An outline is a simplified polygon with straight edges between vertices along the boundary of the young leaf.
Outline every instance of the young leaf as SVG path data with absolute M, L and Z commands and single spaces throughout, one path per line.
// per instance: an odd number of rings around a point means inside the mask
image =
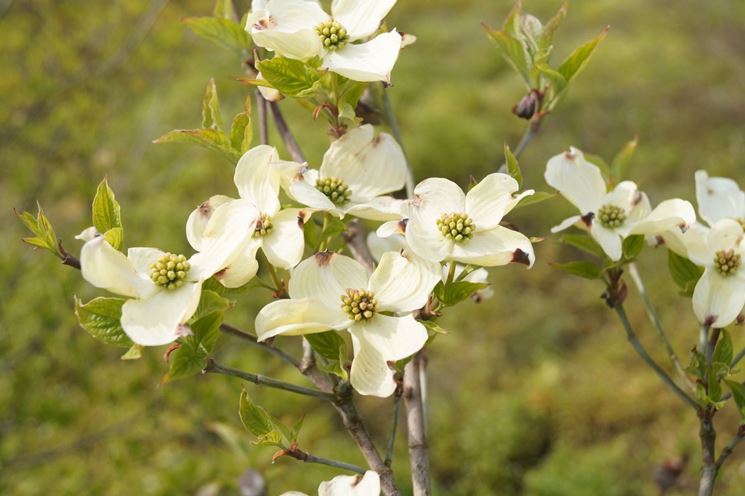
M 231 127 L 231 144 L 232 148 L 242 154 L 246 152 L 250 148 L 253 138 L 253 128 L 251 122 L 251 98 L 250 96 L 246 98 L 245 111 L 236 115 L 233 120 Z
M 602 257 L 606 256 L 602 248 L 593 238 L 585 234 L 564 234 L 561 238 L 561 242 L 579 249 L 585 252 L 597 256 Z
M 741 417 L 741 419 L 745 420 L 745 386 L 739 382 L 728 380 L 724 381 L 731 391 L 732 395 Z
M 539 40 L 539 47 L 543 50 L 548 50 L 553 44 L 553 39 L 558 28 L 566 15 L 568 6 L 566 1 L 563 1 L 558 11 L 544 26 L 543 31 Z
M 674 282 L 678 285 L 681 290 L 681 294 L 685 296 L 691 297 L 696 284 L 702 275 L 704 271 L 687 259 L 668 249 L 668 267 Z
M 239 51 L 248 50 L 251 46 L 248 34 L 242 26 L 234 21 L 223 17 L 191 17 L 183 20 L 192 30 L 195 34 L 216 44 L 224 48 Z
M 302 97 L 313 93 L 318 88 L 320 77 L 317 70 L 305 63 L 301 61 L 275 56 L 273 59 L 261 61 L 258 65 L 263 78 L 267 81 L 275 88 L 285 95 L 295 97 Z
M 210 79 L 204 94 L 202 105 L 202 127 L 206 129 L 213 129 L 218 131 L 222 131 L 222 121 L 217 90 L 214 79 Z
M 133 344 L 125 354 L 121 356 L 121 360 L 136 360 L 142 358 L 143 345 Z
M 106 233 L 110 230 L 116 228 L 122 228 L 121 215 L 120 206 L 116 200 L 114 193 L 109 186 L 105 178 L 98 186 L 92 205 L 92 218 L 93 224 L 99 233 Z M 121 248 L 122 232 L 117 235 L 111 235 L 111 240 L 120 242 L 118 245 L 111 243 L 117 249 Z
M 115 248 L 120 250 L 123 242 L 123 229 L 120 227 L 115 227 L 110 229 L 103 234 L 107 242 Z
M 195 322 L 213 313 L 223 313 L 232 307 L 234 302 L 228 299 L 223 297 L 215 291 L 207 290 L 203 289 L 197 309 L 191 321 Z
M 563 75 L 568 83 L 582 71 L 599 45 L 607 36 L 608 28 L 607 28 L 590 41 L 574 50 L 558 68 L 558 72 Z
M 232 0 L 217 0 L 215 6 L 213 10 L 213 16 L 215 17 L 227 19 L 233 19 L 235 16 L 235 11 Z
M 53 228 L 43 211 L 40 205 L 37 205 L 38 211 L 36 216 L 26 211 L 19 213 L 16 210 L 16 215 L 28 230 L 36 235 L 33 237 L 25 237 L 21 240 L 30 245 L 46 249 L 50 251 L 59 257 L 63 257 L 59 250 L 57 238 Z
M 440 283 L 434 288 L 435 295 L 444 306 L 452 306 L 468 298 L 476 292 L 488 287 L 489 283 L 476 283 L 468 281 L 456 281 L 449 284 Z
M 573 275 L 588 279 L 601 279 L 601 269 L 592 263 L 583 261 L 573 261 L 562 264 L 555 263 L 551 266 Z
M 169 371 L 162 380 L 162 383 L 195 375 L 199 373 L 204 369 L 207 359 L 211 353 L 218 336 L 223 317 L 223 312 L 212 312 L 193 322 L 190 327 L 193 334 L 182 339 L 178 348 L 172 352 L 169 358 Z
M 482 25 L 491 38 L 495 42 L 503 57 L 522 77 L 529 89 L 532 87 L 530 76 L 530 69 L 525 49 L 522 43 L 517 39 L 511 35 L 505 32 L 491 30 L 487 25 L 482 23 Z
M 645 239 L 643 235 L 633 235 L 624 239 L 623 244 L 623 252 L 624 258 L 628 261 L 632 261 L 636 259 L 642 251 L 644 247 L 645 243 Z
M 443 328 L 433 320 L 423 320 L 419 322 L 429 330 L 436 334 L 446 334 L 449 332 Z
M 211 129 L 193 129 L 191 130 L 173 130 L 153 141 L 157 144 L 170 143 L 184 143 L 193 144 L 215 151 L 219 152 L 232 163 L 237 162 L 241 155 L 238 151 L 234 150 L 229 139 L 222 132 Z
M 130 348 L 134 344 L 121 327 L 121 307 L 126 302 L 125 298 L 103 297 L 98 297 L 84 304 L 75 296 L 75 313 L 82 328 L 95 338 L 107 344 L 126 348 Z
M 722 334 L 716 346 L 713 354 L 712 361 L 724 364 L 729 365 L 733 358 L 733 345 L 732 340 L 728 331 L 723 329 Z
M 328 331 L 326 332 L 306 335 L 305 337 L 317 353 L 324 358 L 331 361 L 339 361 L 340 351 L 347 346 L 344 341 L 336 331 Z
M 531 205 L 537 204 L 554 198 L 558 195 L 556 193 L 552 193 L 537 191 L 532 195 L 526 196 L 522 198 L 515 208 L 520 208 Z
M 261 407 L 252 402 L 248 396 L 247 391 L 243 389 L 240 396 L 239 407 L 239 416 L 246 429 L 252 434 L 258 438 L 265 436 L 275 430 L 271 416 Z
M 638 144 L 638 138 L 635 138 L 627 143 L 618 153 L 613 159 L 611 165 L 611 175 L 616 183 L 621 182 L 626 177 L 629 165 Z
M 519 164 L 517 159 L 510 149 L 508 145 L 504 143 L 504 150 L 505 160 L 507 167 L 508 174 L 517 181 L 518 187 L 522 187 L 523 178 Z

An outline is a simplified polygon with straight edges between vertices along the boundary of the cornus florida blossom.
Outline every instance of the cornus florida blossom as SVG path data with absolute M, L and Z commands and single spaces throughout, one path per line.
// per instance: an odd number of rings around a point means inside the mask
M 710 177 L 706 171 L 700 170 L 695 173 L 696 193 L 699 215 L 711 226 L 721 220 L 726 219 L 737 220 L 745 229 L 745 194 L 734 180 L 721 177 Z
M 257 212 L 248 210 L 235 213 L 233 205 L 226 205 L 217 209 L 204 230 L 200 252 L 187 259 L 182 255 L 167 253 L 154 248 L 130 248 L 126 256 L 111 246 L 104 237 L 99 235 L 90 239 L 91 231 L 87 229 L 80 237 L 88 238 L 81 251 L 81 269 L 83 277 L 94 286 L 131 298 L 122 305 L 121 325 L 124 331 L 135 343 L 145 346 L 156 346 L 170 343 L 189 331 L 183 326 L 195 312 L 200 299 L 202 282 L 231 263 L 245 247 L 250 238 L 246 233 L 245 227 L 255 221 Z
M 247 17 L 246 28 L 257 45 L 276 52 L 280 56 L 306 61 L 317 56 L 321 57 L 321 67 L 356 81 L 390 81 L 390 75 L 401 48 L 402 38 L 396 30 L 381 34 L 369 41 L 359 44 L 353 43 L 370 37 L 377 31 L 383 19 L 396 2 L 392 0 L 334 0 L 331 6 L 332 16 L 326 14 L 317 2 L 301 0 L 270 0 L 266 2 L 254 2 L 253 12 Z
M 287 171 L 286 183 L 289 195 L 299 202 L 316 210 L 326 211 L 338 217 L 348 214 L 371 220 L 387 220 L 399 218 L 402 201 L 383 195 L 399 190 L 404 186 L 406 178 L 406 161 L 400 146 L 390 135 L 383 133 L 375 136 L 372 125 L 364 125 L 350 131 L 332 143 L 324 156 L 320 170 L 311 169 L 304 165 Z
M 385 254 L 371 276 L 359 262 L 337 253 L 321 252 L 303 261 L 292 271 L 289 286 L 290 299 L 272 302 L 261 310 L 255 321 L 256 332 L 260 341 L 279 335 L 301 335 L 331 330 L 347 330 L 351 333 L 354 355 L 351 370 L 351 384 L 361 394 L 385 397 L 393 393 L 396 386 L 389 363 L 410 356 L 422 348 L 428 337 L 425 327 L 413 318 L 412 313 L 425 305 L 432 289 L 439 280 L 440 272 L 439 266 L 399 253 L 390 252 Z
M 745 237 L 742 226 L 738 221 L 726 219 L 714 223 L 703 239 L 703 243 L 689 244 L 688 255 L 693 262 L 706 268 L 693 293 L 694 312 L 701 323 L 719 328 L 728 326 L 737 318 L 745 305 L 745 268 L 742 263 L 745 258 Z
M 252 211 L 257 218 L 237 228 L 250 234 L 250 239 L 244 251 L 232 261 L 230 265 L 216 275 L 218 280 L 227 287 L 240 287 L 255 276 L 258 269 L 257 252 L 261 247 L 271 265 L 286 269 L 293 267 L 301 260 L 304 248 L 303 225 L 311 213 L 304 210 L 295 208 L 281 209 L 279 199 L 281 162 L 275 148 L 267 145 L 260 145 L 246 152 L 237 164 L 234 180 L 240 196 L 238 201 L 225 196 L 214 196 L 199 206 L 190 216 L 187 223 L 187 237 L 192 247 L 200 251 L 205 241 L 205 230 L 216 208 L 222 205 L 231 204 L 230 212 L 238 222 Z
M 582 151 L 570 147 L 570 150 L 553 157 L 548 161 L 545 177 L 547 183 L 556 189 L 580 211 L 580 215 L 570 217 L 550 230 L 555 233 L 566 229 L 576 224 L 587 229 L 611 259 L 617 261 L 621 259 L 623 239 L 631 235 L 654 235 L 674 229 L 685 231 L 695 220 L 695 212 L 689 202 L 676 199 L 664 201 L 652 212 L 648 197 L 638 189 L 635 183 L 628 181 L 621 182 L 609 193 L 599 168 L 585 159 Z
M 520 233 L 499 225 L 504 215 L 514 208 L 523 197 L 533 194 L 532 189 L 515 196 L 519 187 L 516 181 L 506 174 L 496 173 L 487 176 L 466 194 L 452 181 L 441 178 L 432 178 L 419 183 L 414 190 L 414 197 L 409 203 L 409 217 L 405 230 L 407 242 L 413 252 L 422 258 L 435 262 L 453 260 L 468 264 L 494 266 L 517 262 L 532 266 L 534 259 L 533 247 L 529 239 Z
M 380 482 L 379 475 L 373 471 L 366 471 L 363 476 L 339 476 L 335 477 L 330 481 L 325 481 L 320 484 L 318 490 L 318 496 L 380 496 Z M 284 493 L 279 496 L 308 496 L 304 493 L 293 491 Z

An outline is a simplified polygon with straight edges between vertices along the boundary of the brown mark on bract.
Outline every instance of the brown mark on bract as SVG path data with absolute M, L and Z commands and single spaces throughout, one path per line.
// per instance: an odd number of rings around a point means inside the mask
M 635 192 L 634 197 L 632 201 L 632 206 L 636 206 L 637 205 L 641 202 L 642 198 L 643 197 L 641 192 L 637 189 Z
M 297 221 L 299 229 L 303 229 L 306 222 L 306 218 L 307 214 L 304 210 L 300 210 L 298 214 Z
M 530 258 L 529 254 L 518 248 L 513 253 L 512 263 L 518 263 L 526 265 L 530 265 Z
M 592 224 L 593 218 L 594 220 L 595 215 L 593 212 L 589 212 L 581 217 L 582 222 L 589 228 Z
M 330 262 L 334 254 L 333 252 L 324 251 L 322 252 L 316 253 L 314 257 L 316 262 L 319 267 L 327 266 Z
M 213 209 L 209 202 L 207 201 L 202 203 L 201 203 L 198 208 L 199 213 L 204 217 L 208 217 L 212 214 Z

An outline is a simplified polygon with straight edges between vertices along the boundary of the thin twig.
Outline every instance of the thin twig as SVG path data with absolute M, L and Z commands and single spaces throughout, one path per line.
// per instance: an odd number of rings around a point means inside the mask
M 282 114 L 277 102 L 268 102 L 278 132 L 282 138 L 286 148 L 293 160 L 299 163 L 304 163 L 305 159 L 301 150 L 294 136 L 291 132 Z
M 384 462 L 387 466 L 391 467 L 395 443 L 398 423 L 400 415 L 401 391 L 397 389 L 394 400 L 394 412 L 386 452 L 386 456 Z
M 367 471 L 365 469 L 356 465 L 313 455 L 313 454 L 300 450 L 295 444 L 287 448 L 284 449 L 279 452 L 281 455 L 290 457 L 306 463 L 314 463 L 333 467 L 361 474 L 363 474 Z
M 358 218 L 348 222 L 345 238 L 346 244 L 354 258 L 363 265 L 372 270 L 374 264 L 374 260 L 367 245 L 364 228 Z
M 296 358 L 282 350 L 263 342 L 259 342 L 257 337 L 247 332 L 234 327 L 228 324 L 222 323 L 219 330 L 224 333 L 247 341 L 254 345 L 271 353 L 297 368 L 300 368 L 300 363 Z
M 663 342 L 668 355 L 680 377 L 684 380 L 684 384 L 692 391 L 695 392 L 695 384 L 691 381 L 670 342 L 665 331 L 658 313 L 651 300 L 635 263 L 631 263 L 628 267 L 630 276 L 636 287 L 640 295 L 645 306 L 648 317 Z
M 527 127 L 518 144 L 512 152 L 515 157 L 518 158 L 537 135 L 540 129 L 541 121 L 540 118 L 531 120 Z M 505 172 L 507 169 L 507 165 L 504 161 L 498 169 L 499 172 Z
M 256 95 L 259 134 L 261 144 L 265 145 L 269 143 L 268 130 L 267 100 L 263 96 L 257 88 Z
M 717 467 L 721 468 L 724 463 L 732 454 L 734 450 L 745 438 L 745 426 L 741 425 L 736 435 L 732 439 L 723 449 L 719 457 L 716 462 Z
M 734 368 L 744 357 L 745 359 L 745 348 L 743 348 L 733 359 L 730 365 L 731 368 Z
M 621 303 L 617 303 L 614 308 L 620 319 L 626 332 L 629 341 L 639 355 L 647 364 L 673 391 L 676 395 L 694 409 L 699 410 L 699 407 L 695 400 L 679 387 L 670 377 L 654 360 L 648 353 L 638 339 L 636 334 Z
M 406 156 L 402 135 L 395 112 L 393 110 L 392 103 L 387 88 L 384 83 L 382 88 L 384 110 L 387 122 L 395 139 L 398 143 L 402 150 L 406 159 L 406 181 L 405 185 L 407 198 L 411 198 L 413 195 L 415 182 L 414 181 L 413 171 Z
M 219 365 L 213 359 L 209 359 L 202 373 L 213 373 L 241 378 L 255 384 L 307 396 L 329 401 L 336 401 L 336 396 L 332 394 L 314 389 L 299 386 L 282 381 L 258 374 L 255 374 Z
M 422 356 L 420 350 L 405 367 L 403 386 L 403 394 L 406 405 L 406 414 L 408 437 L 408 445 L 412 476 L 413 496 L 431 496 L 431 491 L 429 473 L 429 464 L 428 447 L 425 429 L 425 423 L 419 371 Z
M 715 458 L 715 454 L 716 432 L 712 420 L 713 412 L 710 408 L 700 413 L 700 429 L 699 433 L 701 441 L 702 453 L 702 463 L 701 476 L 699 485 L 698 496 L 712 496 L 715 483 L 719 468 Z

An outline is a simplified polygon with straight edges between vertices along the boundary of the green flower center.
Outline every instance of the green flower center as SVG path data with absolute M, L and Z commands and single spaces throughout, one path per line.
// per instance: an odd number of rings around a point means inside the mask
M 472 220 L 466 213 L 454 213 L 450 214 L 443 214 L 437 221 L 437 227 L 444 237 L 451 239 L 457 242 L 461 242 L 471 239 L 475 228 Z
M 377 302 L 373 292 L 365 290 L 359 290 L 347 289 L 345 294 L 340 297 L 342 303 L 341 308 L 350 318 L 356 321 L 366 321 L 372 319 L 375 313 Z
M 318 25 L 315 29 L 324 47 L 329 50 L 335 50 L 343 47 L 349 40 L 349 35 L 347 31 L 337 20 L 330 19 Z
M 264 237 L 271 233 L 273 229 L 273 224 L 270 216 L 266 214 L 261 214 L 259 218 L 256 223 L 255 229 L 253 235 L 254 238 Z
M 741 255 L 734 252 L 734 250 L 721 250 L 716 252 L 714 260 L 714 267 L 720 275 L 727 277 L 734 275 L 742 265 L 742 259 Z
M 345 182 L 339 178 L 331 177 L 327 177 L 325 178 L 321 178 L 316 181 L 316 188 L 326 196 L 336 205 L 342 205 L 348 202 L 351 197 L 351 192 Z
M 190 268 L 190 264 L 184 255 L 177 255 L 170 253 L 166 253 L 156 262 L 150 265 L 151 272 L 150 276 L 153 283 L 166 289 L 171 290 L 181 287 L 184 283 L 188 272 Z
M 627 215 L 624 209 L 616 205 L 610 204 L 604 205 L 598 210 L 597 217 L 603 227 L 610 229 L 621 227 L 627 221 Z

